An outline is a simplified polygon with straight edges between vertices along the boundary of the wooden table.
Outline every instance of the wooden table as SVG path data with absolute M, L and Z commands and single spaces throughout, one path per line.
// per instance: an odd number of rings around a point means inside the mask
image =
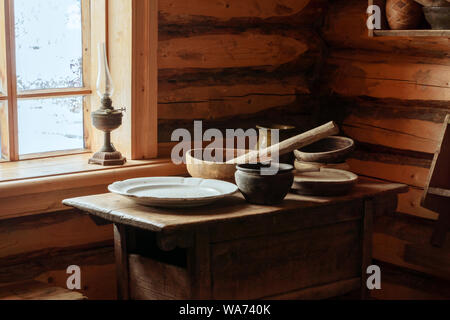
M 372 230 L 373 216 L 395 210 L 398 193 L 406 192 L 407 187 L 403 185 L 361 181 L 350 195 L 335 198 L 309 197 L 291 194 L 279 206 L 260 206 L 246 203 L 240 194 L 205 207 L 178 210 L 160 209 L 138 205 L 126 198 L 112 194 L 105 194 L 64 200 L 64 204 L 88 213 L 99 223 L 114 223 L 115 237 L 115 249 L 118 277 L 119 299 L 319 299 L 339 296 L 355 290 L 361 290 L 362 296 L 366 294 L 366 268 L 371 264 Z

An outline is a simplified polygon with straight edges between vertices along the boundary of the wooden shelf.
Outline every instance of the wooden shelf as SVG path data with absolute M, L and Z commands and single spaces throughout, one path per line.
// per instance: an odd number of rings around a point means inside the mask
M 374 30 L 374 33 L 373 31 L 375 37 L 387 36 L 392 37 L 450 37 L 450 30 L 430 30 L 426 29 L 428 30 Z

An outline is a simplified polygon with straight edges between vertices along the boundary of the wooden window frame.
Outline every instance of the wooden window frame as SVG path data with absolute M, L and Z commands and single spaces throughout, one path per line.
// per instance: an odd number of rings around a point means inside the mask
M 130 160 L 146 160 L 158 158 L 158 152 L 161 147 L 158 143 L 158 66 L 157 62 L 158 24 L 158 7 L 157 0 L 133 0 L 125 4 L 120 0 L 83 0 L 91 6 L 83 6 L 86 13 L 90 7 L 90 20 L 86 18 L 86 23 L 90 24 L 91 31 L 83 34 L 85 52 L 83 81 L 85 88 L 69 89 L 60 89 L 29 91 L 18 96 L 0 96 L 0 102 L 5 99 L 8 103 L 8 112 L 0 113 L 0 120 L 7 117 L 6 126 L 2 123 L 1 128 L 16 133 L 9 136 L 11 143 L 1 145 L 8 147 L 12 146 L 15 150 L 8 150 L 9 161 L 25 160 L 91 152 L 100 148 L 103 142 L 102 133 L 91 126 L 90 111 L 99 107 L 99 99 L 93 91 L 97 74 L 97 67 L 96 54 L 92 54 L 94 47 L 100 42 L 106 42 L 112 76 L 121 86 L 116 92 L 113 98 L 115 107 L 126 107 L 122 127 L 113 132 L 113 141 L 121 152 Z M 17 153 L 17 118 L 16 109 L 14 104 L 17 98 L 60 97 L 77 95 L 85 97 L 84 124 L 86 150 L 57 151 L 23 156 L 19 157 Z M 14 68 L 7 69 L 14 77 L 9 76 L 9 86 L 15 86 Z M 10 0 L 0 0 L 0 9 L 5 2 L 5 8 L 11 13 Z M 12 16 L 7 14 L 9 29 L 13 21 Z M 13 43 L 14 38 L 9 37 L 7 41 L 9 47 Z M 8 88 L 8 93 L 16 91 Z
M 121 128 L 113 133 L 113 141 L 121 152 L 128 158 L 125 166 L 105 167 L 87 164 L 90 154 L 72 155 L 47 159 L 37 159 L 0 164 L 0 220 L 59 211 L 69 209 L 61 204 L 63 199 L 106 192 L 109 184 L 115 181 L 138 177 L 187 175 L 186 165 L 176 165 L 170 160 L 171 143 L 158 145 L 158 65 L 157 61 L 158 39 L 158 0 L 91 0 L 91 49 L 99 42 L 108 43 L 109 59 L 113 79 L 118 86 L 113 97 L 115 106 L 127 108 Z M 90 137 L 93 151 L 102 145 L 102 133 L 91 128 Z M 96 54 L 92 54 L 91 62 L 91 79 L 96 80 Z M 90 98 L 93 110 L 99 107 L 99 96 L 91 93 Z
M 6 133 L 8 137 L 8 141 L 7 145 L 2 145 L 1 153 L 9 158 L 5 161 L 14 161 L 31 159 L 59 155 L 76 154 L 90 151 L 91 145 L 90 136 L 90 117 L 89 119 L 91 100 L 89 97 L 92 93 L 91 78 L 91 27 L 90 0 L 81 0 L 82 28 L 82 48 L 83 66 L 82 75 L 83 87 L 79 88 L 64 88 L 37 90 L 30 90 L 22 92 L 18 92 L 17 87 L 15 41 L 15 35 L 14 0 L 2 0 L 0 4 L 1 6 L 3 1 L 5 18 L 4 27 L 0 26 L 0 32 L 5 32 L 6 68 L 6 95 L 0 95 L 0 101 L 7 101 L 7 119 L 6 123 L 0 123 L 2 130 L 2 136 Z M 22 155 L 19 155 L 17 104 L 18 99 L 33 99 L 59 97 L 67 97 L 69 96 L 83 96 L 83 112 L 84 148 L 76 150 L 51 151 L 51 152 Z

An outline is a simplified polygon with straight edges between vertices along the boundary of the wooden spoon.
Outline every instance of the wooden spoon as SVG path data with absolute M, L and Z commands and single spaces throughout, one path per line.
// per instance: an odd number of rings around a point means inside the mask
M 339 133 L 339 128 L 334 122 L 330 122 L 326 124 L 316 128 L 283 141 L 277 144 L 273 145 L 261 150 L 252 151 L 246 154 L 233 159 L 226 162 L 228 164 L 240 164 L 254 162 L 261 158 L 260 154 L 267 156 L 272 154 L 278 151 L 280 156 L 289 153 L 323 139 L 329 136 Z

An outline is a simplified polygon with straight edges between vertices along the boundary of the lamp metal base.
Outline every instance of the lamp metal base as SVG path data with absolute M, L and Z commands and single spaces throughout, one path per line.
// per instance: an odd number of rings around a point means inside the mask
M 116 152 L 99 152 L 95 153 L 91 159 L 89 159 L 89 164 L 95 164 L 105 166 L 107 166 L 124 165 L 126 162 L 126 158 L 122 156 L 122 154 L 118 151 L 114 151 Z

